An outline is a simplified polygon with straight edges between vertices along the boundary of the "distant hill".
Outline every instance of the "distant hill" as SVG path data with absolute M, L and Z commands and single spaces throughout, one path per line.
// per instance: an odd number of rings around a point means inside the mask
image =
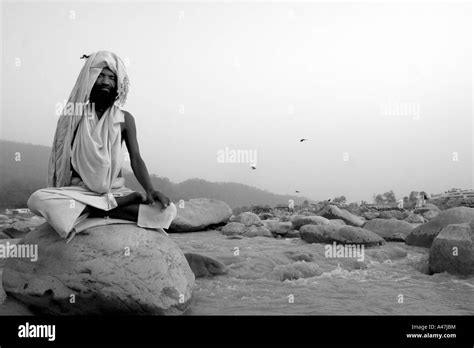
M 0 209 L 26 207 L 26 203 L 31 193 L 40 188 L 46 187 L 47 170 L 51 148 L 46 146 L 0 140 Z M 307 198 L 288 195 L 280 195 L 239 183 L 225 182 L 211 182 L 197 178 L 189 179 L 180 183 L 173 183 L 169 179 L 151 174 L 151 179 L 154 187 L 167 195 L 173 202 L 177 202 L 181 199 L 186 200 L 193 198 L 211 198 L 224 201 L 232 208 L 255 205 L 264 205 L 275 206 L 281 204 L 287 205 L 289 200 L 293 199 L 296 204 L 301 204 Z M 124 175 L 127 187 L 137 191 L 142 191 L 141 185 L 137 181 L 133 173 L 124 171 Z

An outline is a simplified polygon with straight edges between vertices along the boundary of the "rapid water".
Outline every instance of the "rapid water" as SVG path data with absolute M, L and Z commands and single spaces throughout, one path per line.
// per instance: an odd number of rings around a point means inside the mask
M 474 315 L 474 277 L 465 279 L 445 273 L 430 276 L 426 274 L 428 263 L 428 249 L 410 247 L 402 243 L 388 243 L 382 247 L 365 248 L 365 259 L 362 263 L 352 260 L 330 259 L 324 258 L 324 244 L 308 244 L 298 239 L 283 239 L 279 240 L 261 237 L 236 240 L 227 239 L 216 232 L 173 235 L 178 244 L 185 250 L 212 256 L 228 265 L 229 274 L 212 278 L 200 278 L 196 280 L 193 305 L 187 314 L 192 315 L 398 315 Z M 288 260 L 287 254 L 297 259 L 311 257 L 311 262 Z M 234 253 L 238 246 L 240 256 L 236 257 Z
M 403 243 L 388 243 L 383 246 L 364 249 L 364 261 L 347 258 L 326 258 L 324 244 L 309 244 L 299 239 L 275 239 L 262 237 L 235 239 L 228 238 L 215 230 L 184 234 L 170 234 L 171 238 L 186 252 L 193 252 L 212 257 L 226 264 L 228 271 L 227 275 L 196 279 L 192 305 L 186 315 L 474 315 L 474 277 L 464 278 L 444 273 L 430 276 L 426 274 L 428 263 L 428 249 L 407 246 Z M 24 306 L 5 298 L 5 294 L 0 290 L 0 315 L 31 314 Z

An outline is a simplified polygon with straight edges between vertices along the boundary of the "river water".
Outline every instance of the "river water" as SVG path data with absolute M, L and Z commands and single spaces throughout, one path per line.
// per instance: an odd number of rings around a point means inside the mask
M 170 234 L 171 238 L 186 252 L 193 252 L 212 257 L 226 264 L 229 274 L 206 278 L 197 278 L 192 305 L 186 315 L 474 315 L 474 277 L 466 278 L 445 274 L 427 275 L 428 249 L 407 246 L 403 243 L 388 243 L 382 246 L 364 249 L 364 260 L 349 258 L 326 258 L 324 244 L 309 244 L 299 239 L 277 239 L 261 237 L 234 239 L 224 236 L 218 230 L 183 234 Z M 0 315 L 13 314 L 30 314 L 22 305 L 5 299 L 5 294 L 0 293 Z

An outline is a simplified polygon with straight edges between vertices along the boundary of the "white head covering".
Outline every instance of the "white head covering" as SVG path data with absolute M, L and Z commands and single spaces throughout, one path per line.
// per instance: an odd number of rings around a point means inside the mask
M 95 83 L 103 68 L 107 67 L 116 74 L 117 80 L 117 96 L 114 106 L 118 108 L 122 107 L 125 103 L 128 92 L 129 80 L 126 71 L 125 66 L 120 58 L 114 53 L 107 51 L 99 51 L 90 55 L 86 61 L 81 71 L 74 87 L 69 97 L 68 102 L 59 118 L 53 143 L 48 172 L 48 187 L 57 187 L 70 186 L 71 178 L 70 162 L 71 158 L 71 143 L 73 139 L 74 133 L 82 118 L 87 116 L 85 112 L 87 108 L 76 106 L 84 106 L 89 103 L 90 93 Z

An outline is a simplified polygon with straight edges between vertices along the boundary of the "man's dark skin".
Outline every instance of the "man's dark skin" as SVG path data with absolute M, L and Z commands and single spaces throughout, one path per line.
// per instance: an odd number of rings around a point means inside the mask
M 90 213 L 89 217 L 107 217 L 121 219 L 137 222 L 138 216 L 139 204 L 143 203 L 154 204 L 156 202 L 162 206 L 162 210 L 169 206 L 170 201 L 167 196 L 153 188 L 147 168 L 140 154 L 136 133 L 136 128 L 133 116 L 128 111 L 124 111 L 124 122 L 120 124 L 122 141 L 125 141 L 130 156 L 131 166 L 134 173 L 137 179 L 146 192 L 146 197 L 137 191 L 124 197 L 116 197 L 117 207 L 109 211 L 105 211 L 89 206 L 83 211 Z M 95 107 L 95 111 L 100 121 L 104 113 L 114 102 L 117 95 L 117 85 L 116 76 L 109 68 L 104 68 L 97 79 L 92 89 L 90 96 L 90 101 Z M 72 176 L 80 177 L 76 171 L 72 168 L 73 173 Z

